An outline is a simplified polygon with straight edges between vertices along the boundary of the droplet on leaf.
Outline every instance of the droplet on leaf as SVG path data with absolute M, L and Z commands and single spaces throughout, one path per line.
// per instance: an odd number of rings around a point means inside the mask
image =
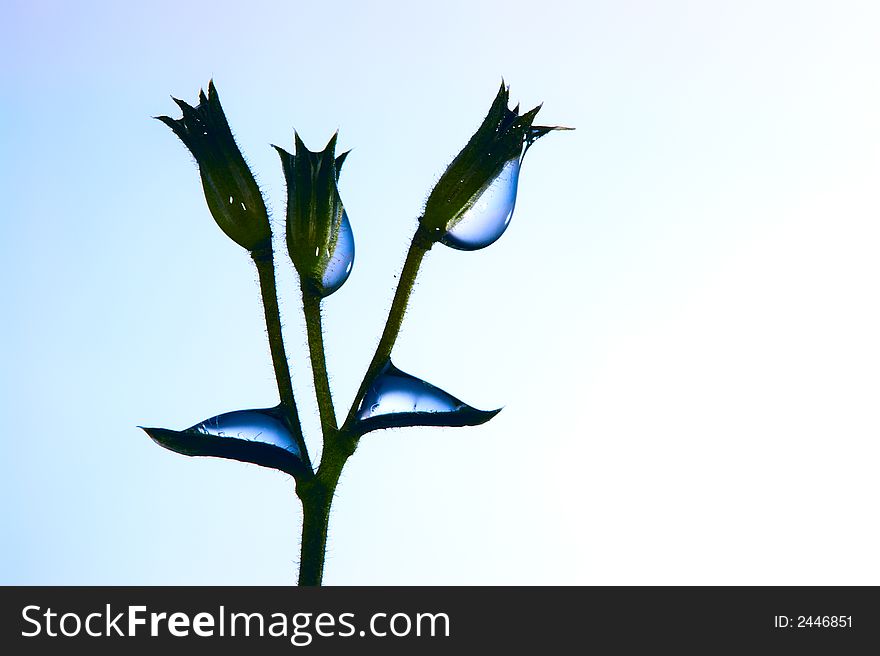
M 280 408 L 233 411 L 212 417 L 182 431 L 177 431 L 159 428 L 142 428 L 154 441 L 172 451 L 186 455 L 221 457 L 278 469 L 296 477 L 307 473 L 296 438 L 288 425 Z
M 378 373 L 358 405 L 357 416 L 357 433 L 362 434 L 376 429 L 413 426 L 468 426 L 481 424 L 492 418 L 499 410 L 485 411 L 474 408 L 441 389 L 421 379 L 399 370 L 388 360 Z

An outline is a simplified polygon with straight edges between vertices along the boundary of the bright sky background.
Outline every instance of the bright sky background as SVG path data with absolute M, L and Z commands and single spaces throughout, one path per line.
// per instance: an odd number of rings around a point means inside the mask
M 272 142 L 290 148 L 294 128 L 316 149 L 338 128 L 341 148 L 353 148 L 339 185 L 358 243 L 352 279 L 325 304 L 329 361 L 337 405 L 347 407 L 376 343 L 415 220 L 432 184 L 483 118 L 502 76 L 525 107 L 544 102 L 540 121 L 578 128 L 541 139 L 525 161 L 514 222 L 499 243 L 473 254 L 436 247 L 426 259 L 394 363 L 480 408 L 506 407 L 493 422 L 469 429 L 409 429 L 368 435 L 344 474 L 332 515 L 327 584 L 880 584 L 880 476 L 880 257 L 880 5 L 874 2 L 344 2 L 56 2 L 13 0 L 0 9 L 0 300 L 0 441 L 0 584 L 286 584 L 295 580 L 300 514 L 290 478 L 237 462 L 186 458 L 156 447 L 136 425 L 183 428 L 222 411 L 270 405 L 277 400 L 253 269 L 246 254 L 219 231 L 206 209 L 194 162 L 168 129 L 150 116 L 178 113 L 168 94 L 192 101 L 213 75 L 235 133 L 282 226 L 285 186 Z M 317 427 L 292 266 L 280 272 L 285 329 L 301 405 L 313 436 Z

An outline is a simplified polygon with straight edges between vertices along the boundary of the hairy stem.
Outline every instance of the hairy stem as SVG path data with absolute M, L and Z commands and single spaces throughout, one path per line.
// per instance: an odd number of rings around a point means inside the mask
M 419 225 L 408 252 L 384 329 L 375 353 L 342 428 L 337 428 L 336 419 L 327 374 L 323 340 L 320 304 L 320 298 L 303 290 L 303 304 L 315 385 L 324 441 L 320 465 L 314 478 L 298 482 L 297 493 L 303 504 L 303 519 L 299 582 L 300 586 L 319 586 L 322 582 L 331 505 L 344 466 L 357 447 L 359 437 L 353 425 L 358 403 L 373 378 L 389 357 L 401 328 L 405 313 L 421 262 L 434 242 Z
M 322 582 L 325 558 L 330 506 L 332 501 L 332 494 L 315 494 L 307 498 L 302 497 L 303 515 L 300 566 L 298 582 L 299 586 L 320 586 Z
M 271 243 L 265 247 L 251 253 L 257 269 L 271 355 L 281 403 L 288 416 L 290 427 L 300 449 L 302 459 L 307 469 L 311 471 L 312 467 L 307 448 L 303 437 L 292 385 L 292 381 L 283 340 L 275 276 L 274 261 Z
M 323 337 L 321 306 L 321 299 L 303 288 L 303 305 L 306 322 L 308 343 L 321 426 L 325 444 L 329 443 L 334 438 L 337 431 L 336 420 L 326 365 Z
M 334 494 L 343 468 L 354 449 L 353 440 L 337 441 L 326 440 L 318 473 L 314 478 L 297 483 L 297 494 L 302 501 L 303 513 L 301 552 L 298 585 L 303 586 L 320 586 L 322 582 L 326 550 L 330 511 Z

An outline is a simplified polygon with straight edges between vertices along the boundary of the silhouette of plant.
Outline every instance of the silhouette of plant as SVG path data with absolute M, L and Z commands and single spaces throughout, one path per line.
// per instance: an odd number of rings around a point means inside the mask
M 508 108 L 509 90 L 503 83 L 480 127 L 447 168 L 431 192 L 419 219 L 379 343 L 342 425 L 338 424 L 326 370 L 321 302 L 343 285 L 351 273 L 355 252 L 353 230 L 336 186 L 347 152 L 336 156 L 336 134 L 321 151 L 310 151 L 295 133 L 293 154 L 278 147 L 287 186 L 286 235 L 287 252 L 299 277 L 310 359 L 323 440 L 322 456 L 316 469 L 311 462 L 301 426 L 282 335 L 271 228 L 263 196 L 232 135 L 212 81 L 195 107 L 174 98 L 182 113 L 182 118 L 156 117 L 174 131 L 196 159 L 209 211 L 225 234 L 250 253 L 257 270 L 271 354 L 280 400 L 275 407 L 234 411 L 222 414 L 180 431 L 157 428 L 143 428 L 154 441 L 169 450 L 186 455 L 230 458 L 280 470 L 294 477 L 303 512 L 299 585 L 320 585 L 322 581 L 330 508 L 341 472 L 365 433 L 386 428 L 416 426 L 470 426 L 484 423 L 499 412 L 475 409 L 444 391 L 396 368 L 390 359 L 421 262 L 436 242 L 459 250 L 478 250 L 496 241 L 507 228 L 514 209 L 522 159 L 533 142 L 551 131 L 570 128 L 532 125 L 540 106 L 522 114 Z

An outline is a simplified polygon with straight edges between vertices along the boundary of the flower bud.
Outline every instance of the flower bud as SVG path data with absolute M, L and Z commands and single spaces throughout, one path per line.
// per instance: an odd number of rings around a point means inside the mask
M 295 154 L 291 154 L 279 147 L 275 147 L 281 158 L 287 186 L 287 208 L 286 231 L 288 250 L 292 261 L 301 279 L 305 291 L 319 297 L 325 297 L 339 289 L 349 276 L 354 260 L 354 242 L 351 227 L 338 192 L 337 182 L 341 165 L 348 153 L 335 157 L 336 135 L 331 138 L 323 151 L 313 152 L 306 147 L 299 136 L 295 133 Z
M 167 116 L 156 117 L 171 128 L 191 152 L 197 162 L 208 207 L 218 225 L 228 237 L 249 251 L 259 250 L 271 246 L 271 231 L 265 202 L 252 174 L 235 142 L 222 108 L 212 80 L 208 86 L 208 95 L 200 90 L 198 106 L 193 107 L 181 100 L 173 99 L 182 110 L 183 117 L 175 120 Z
M 512 110 L 508 109 L 509 89 L 503 83 L 485 119 L 467 144 L 449 165 L 429 195 L 421 221 L 422 232 L 431 239 L 462 250 L 475 250 L 493 243 L 505 230 L 512 214 L 515 202 L 520 166 L 525 150 L 537 139 L 551 131 L 569 128 L 532 125 L 541 105 L 521 115 L 518 106 Z

